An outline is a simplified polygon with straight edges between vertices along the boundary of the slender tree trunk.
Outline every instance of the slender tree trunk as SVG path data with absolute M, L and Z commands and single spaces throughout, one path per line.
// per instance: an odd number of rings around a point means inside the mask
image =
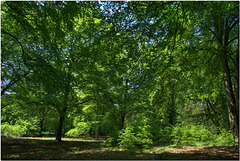
M 237 53 L 236 58 L 236 64 L 237 66 L 235 68 L 235 74 L 234 79 L 235 83 L 234 87 L 235 85 L 235 98 L 236 102 L 237 112 L 239 112 L 239 53 Z
M 100 136 L 100 122 L 101 118 L 100 120 L 101 111 L 98 101 L 97 97 L 96 96 L 95 94 L 96 101 L 97 99 L 96 106 L 96 112 L 95 110 L 96 114 L 96 122 L 97 120 L 95 131 L 95 138 L 99 138 Z
M 42 135 L 43 129 L 43 125 L 45 118 L 45 110 L 46 110 L 44 106 L 43 106 L 41 110 L 41 113 L 40 118 L 41 116 L 40 121 L 40 125 L 39 123 L 40 128 L 39 135 L 42 136 L 44 135 Z M 40 96 L 41 98 L 41 95 Z
M 119 131 L 123 129 L 124 127 L 125 118 L 125 114 L 123 112 L 120 116 L 120 122 L 119 127 Z
M 118 131 L 122 130 L 124 127 L 126 112 L 127 111 L 125 111 L 129 102 L 128 91 L 128 85 L 129 81 L 127 77 L 126 78 L 125 80 L 123 78 L 123 81 L 125 81 L 125 91 L 124 96 L 124 102 L 120 107 L 121 109 L 119 117 L 120 121 L 118 128 Z
M 43 129 L 44 118 L 43 116 L 40 120 L 40 130 L 39 135 L 42 136 L 44 135 L 42 135 Z
M 175 123 L 176 112 L 175 108 L 175 104 L 174 91 L 171 95 L 170 102 L 169 117 L 169 123 L 170 125 L 174 125 Z
M 208 109 L 204 108 L 203 113 L 204 114 L 204 121 L 206 125 L 206 129 L 209 130 L 208 126 L 207 111 L 206 111 Z M 206 103 L 207 104 L 207 103 Z M 208 106 L 208 105 L 207 106 Z
M 97 125 L 95 133 L 95 138 L 99 138 L 100 136 L 100 127 L 101 126 Z

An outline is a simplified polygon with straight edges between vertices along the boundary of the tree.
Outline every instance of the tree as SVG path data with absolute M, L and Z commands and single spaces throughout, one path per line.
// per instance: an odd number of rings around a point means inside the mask
M 19 116 L 26 112 L 39 122 L 39 134 L 46 129 L 50 132 L 55 131 L 56 141 L 61 141 L 63 134 L 77 136 L 93 134 L 97 137 L 101 135 L 111 135 L 117 143 L 126 144 L 124 136 L 129 134 L 135 140 L 137 135 L 149 141 L 148 137 L 158 142 L 161 138 L 166 137 L 165 141 L 171 141 L 171 132 L 174 136 L 179 126 L 185 126 L 189 123 L 196 127 L 200 125 L 213 133 L 219 133 L 219 129 L 228 128 L 228 124 L 224 123 L 227 119 L 226 114 L 229 115 L 229 125 L 235 140 L 235 144 L 238 145 L 238 117 L 239 95 L 238 36 L 238 4 L 234 2 L 197 2 L 198 6 L 192 2 L 170 2 L 2 2 L 2 55 L 2 109 L 6 108 L 5 112 L 16 106 L 22 107 Z M 46 128 L 47 124 L 52 124 L 52 129 Z M 141 131 L 148 134 L 144 136 L 141 135 Z M 11 120 L 7 114 L 5 120 Z
M 238 3 L 234 2 L 230 3 L 220 2 L 199 2 L 200 7 L 196 9 L 196 5 L 191 2 L 153 2 L 149 3 L 143 2 L 136 2 L 132 3 L 129 3 L 127 13 L 134 13 L 135 19 L 135 24 L 128 29 L 136 32 L 135 28 L 142 31 L 142 35 L 145 35 L 148 39 L 157 41 L 158 47 L 162 49 L 167 49 L 170 54 L 170 59 L 172 52 L 182 44 L 186 46 L 190 45 L 199 51 L 206 49 L 208 53 L 212 49 L 216 49 L 212 56 L 216 53 L 219 58 L 224 78 L 225 94 L 227 102 L 229 114 L 230 128 L 235 139 L 235 144 L 238 144 L 238 118 L 236 104 L 238 104 L 238 83 L 235 83 L 233 91 L 232 86 L 232 79 L 229 67 L 229 59 L 234 66 L 235 81 L 238 82 L 238 76 L 236 76 L 239 71 L 237 63 L 239 55 L 237 54 L 238 50 L 236 43 L 238 36 L 235 36 L 238 32 L 237 24 L 239 19 L 238 16 Z M 203 46 L 207 40 L 208 42 L 208 46 Z M 133 11 L 133 8 L 139 9 Z M 204 9 L 202 9 L 207 7 L 208 11 Z M 209 35 L 210 32 L 213 35 Z M 195 37 L 196 41 L 193 41 Z M 207 54 L 205 51 L 203 54 Z M 148 28 L 148 30 L 144 29 Z

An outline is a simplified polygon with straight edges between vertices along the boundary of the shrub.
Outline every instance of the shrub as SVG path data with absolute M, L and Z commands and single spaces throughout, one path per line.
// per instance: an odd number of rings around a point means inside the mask
M 28 131 L 26 127 L 21 125 L 10 125 L 9 123 L 5 123 L 1 125 L 1 135 L 4 136 L 17 136 L 23 133 L 27 133 L 27 131 Z
M 119 143 L 118 143 L 120 148 L 131 149 L 145 148 L 149 148 L 153 143 L 152 139 L 150 138 L 151 136 L 150 132 L 147 130 L 146 126 L 144 127 L 145 126 L 141 127 L 141 126 L 139 127 L 127 127 L 127 128 L 120 131 L 119 134 L 119 140 L 118 138 Z
M 234 143 L 234 139 L 232 133 L 231 132 L 224 129 L 222 129 L 221 132 L 221 134 L 216 136 L 216 140 L 215 141 L 221 144 L 225 144 L 230 145 Z
M 114 145 L 115 139 L 111 137 L 112 138 L 109 138 L 103 142 L 103 146 L 110 147 Z
M 1 134 L 4 136 L 18 136 L 22 134 L 26 134 L 30 135 L 33 134 L 37 134 L 39 131 L 38 123 L 38 119 L 34 118 L 30 118 L 29 120 L 25 120 L 21 119 L 17 120 L 14 125 L 12 125 L 7 122 L 2 123 L 1 128 Z
M 20 119 L 16 121 L 16 124 L 21 126 L 22 127 L 26 129 L 26 132 L 25 133 L 30 135 L 33 134 L 38 134 L 40 129 L 39 126 L 38 119 L 34 118 L 35 119 L 28 120 L 24 120 Z
M 126 129 L 122 129 L 118 134 L 118 144 L 120 148 L 131 149 L 145 148 L 149 148 L 153 143 L 152 139 L 152 135 L 150 131 L 151 126 L 148 124 L 150 123 L 149 118 L 142 114 L 138 114 L 131 118 L 133 119 L 130 121 L 129 122 Z
M 214 142 L 214 136 L 212 133 L 205 129 L 206 128 L 202 125 L 197 125 L 179 126 L 180 125 L 173 127 L 173 131 L 171 136 L 173 137 L 173 141 L 175 145 L 194 145 L 198 142 L 210 142 L 208 141 Z

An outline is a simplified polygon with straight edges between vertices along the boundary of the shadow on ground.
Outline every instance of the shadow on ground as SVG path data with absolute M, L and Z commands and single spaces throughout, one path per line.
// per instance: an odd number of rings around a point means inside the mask
M 128 160 L 126 159 L 142 160 L 190 160 L 188 159 L 195 160 L 216 160 L 228 160 L 239 159 L 239 154 L 238 149 L 228 146 L 210 146 L 196 149 L 186 150 L 182 149 L 175 152 L 162 151 L 151 153 L 152 152 L 147 153 L 123 150 L 119 149 L 114 149 L 104 148 L 101 141 L 85 142 L 87 141 L 65 141 L 58 143 L 53 140 L 26 139 L 18 139 L 14 139 L 2 140 L 1 144 L 2 148 L 1 156 L 3 160 L 13 160 L 18 159 L 23 160 L 27 159 L 34 160 L 90 160 Z

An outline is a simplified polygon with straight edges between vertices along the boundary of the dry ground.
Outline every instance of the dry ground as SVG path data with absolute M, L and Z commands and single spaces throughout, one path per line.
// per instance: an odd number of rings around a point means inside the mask
M 233 147 L 229 146 L 216 146 L 194 147 L 185 146 L 183 147 L 172 147 L 168 146 L 156 148 L 149 150 L 140 152 L 134 151 L 129 151 L 121 149 L 115 149 L 105 148 L 101 145 L 103 141 L 102 139 L 97 140 L 89 139 L 82 140 L 78 139 L 63 139 L 63 142 L 58 143 L 54 141 L 54 138 L 2 138 L 1 145 L 1 159 L 6 160 L 13 160 L 17 159 L 24 160 L 28 159 L 33 160 L 99 160 L 125 160 L 129 159 L 140 160 L 201 160 L 239 160 L 239 150 Z

